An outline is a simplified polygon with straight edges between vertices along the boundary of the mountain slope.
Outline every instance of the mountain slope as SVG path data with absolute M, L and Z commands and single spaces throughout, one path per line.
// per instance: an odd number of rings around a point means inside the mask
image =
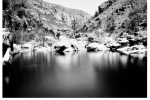
M 90 31 L 94 31 L 95 30 L 100 29 L 111 34 L 114 33 L 119 34 L 125 32 L 130 33 L 128 34 L 132 34 L 135 32 L 141 31 L 145 31 L 147 28 L 147 0 L 109 0 L 105 2 L 98 7 L 98 10 L 93 17 L 86 22 L 85 23 L 83 29 L 82 27 L 82 32 Z
M 69 34 L 69 35 L 73 33 L 74 27 L 79 28 L 87 19 L 91 17 L 89 14 L 80 10 L 72 9 L 68 8 L 58 5 L 45 2 L 41 0 L 3 0 L 3 27 L 8 28 L 14 35 L 15 39 L 19 44 L 22 39 L 24 40 L 22 41 L 28 41 L 33 39 L 37 36 L 39 37 L 44 35 L 45 34 L 50 34 L 54 36 L 56 36 L 57 33 L 65 34 Z
M 6 22 L 11 19 L 15 20 L 13 21 L 18 20 L 23 21 L 23 18 L 29 21 L 30 20 L 34 21 L 35 20 L 41 22 L 43 25 L 43 27 L 47 27 L 46 28 L 55 30 L 65 28 L 71 28 L 72 20 L 75 20 L 81 23 L 78 24 L 81 24 L 87 20 L 89 17 L 90 19 L 90 15 L 85 12 L 81 11 L 82 10 L 71 9 L 58 5 L 45 2 L 41 0 L 3 0 L 3 20 L 4 24 L 6 19 Z M 11 18 L 6 18 L 9 16 Z M 12 22 L 13 23 L 8 23 L 10 24 L 14 23 Z M 29 22 L 28 25 L 30 25 Z
M 45 2 L 41 0 L 28 0 L 29 8 L 32 9 L 32 15 L 36 16 L 36 18 L 38 18 L 38 14 L 40 14 L 40 17 L 42 21 L 46 27 L 50 27 L 51 29 L 51 27 L 56 29 L 60 27 L 61 28 L 66 27 L 70 27 L 71 25 L 71 21 L 75 19 L 77 19 L 80 23 L 81 21 L 81 24 L 87 20 L 89 17 L 90 19 L 90 15 L 80 10 L 71 9 L 58 5 Z

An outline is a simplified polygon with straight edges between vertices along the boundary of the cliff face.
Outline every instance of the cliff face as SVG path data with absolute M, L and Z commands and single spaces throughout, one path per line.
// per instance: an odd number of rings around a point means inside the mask
M 90 15 L 85 12 L 81 11 L 82 10 L 71 9 L 58 5 L 45 2 L 42 0 L 3 0 L 3 19 L 7 21 L 11 19 L 4 19 L 9 16 L 12 19 L 14 19 L 14 21 L 18 20 L 20 21 L 24 19 L 27 21 L 25 22 L 29 22 L 28 25 L 30 25 L 30 22 L 33 21 L 35 22 L 36 21 L 34 20 L 39 21 L 43 24 L 43 26 L 49 29 L 53 29 L 54 30 L 67 28 L 70 29 L 71 27 L 72 20 L 75 20 L 79 22 L 79 26 L 80 25 L 84 22 L 89 18 L 90 18 Z M 11 22 L 13 23 L 8 23 L 10 24 L 15 23 Z
M 21 41 L 29 41 L 34 39 L 37 37 L 41 39 L 42 41 L 42 37 L 47 34 L 55 37 L 58 34 L 65 34 L 68 36 L 72 36 L 72 35 L 75 31 L 73 30 L 77 30 L 80 26 L 81 27 L 84 22 L 89 18 L 90 18 L 90 15 L 80 10 L 72 9 L 68 8 L 58 5 L 45 2 L 41 0 L 3 0 L 3 26 L 4 28 L 8 28 L 14 35 L 16 43 L 21 43 Z
M 28 7 L 30 8 L 31 12 L 31 14 L 37 18 L 38 20 L 39 16 L 41 20 L 45 27 L 48 27 L 54 29 L 63 28 L 67 28 L 65 27 L 69 28 L 71 27 L 71 23 L 73 19 L 77 20 L 81 24 L 87 20 L 89 17 L 90 19 L 90 15 L 85 12 L 79 10 L 71 9 L 58 5 L 45 2 L 41 0 L 28 0 Z
M 82 29 L 83 32 L 89 31 L 93 31 L 99 29 L 100 29 L 106 32 L 111 33 L 119 33 L 126 32 L 131 34 L 135 32 L 141 31 L 145 31 L 147 28 L 147 0 L 109 0 L 105 2 L 98 7 L 98 10 L 92 18 L 91 18 L 86 22 L 85 23 L 83 28 Z

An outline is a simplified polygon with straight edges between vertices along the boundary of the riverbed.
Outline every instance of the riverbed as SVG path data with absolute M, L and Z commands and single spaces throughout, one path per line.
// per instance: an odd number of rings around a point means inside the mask
M 147 97 L 147 58 L 146 56 L 142 58 L 134 57 L 126 55 L 116 52 L 107 51 L 93 52 L 88 52 L 84 49 L 78 52 L 66 53 L 56 53 L 52 51 L 48 50 L 44 51 L 30 52 L 21 53 L 17 55 L 14 60 L 13 66 L 9 75 L 9 83 L 3 87 L 3 91 L 6 90 L 3 94 L 4 97 L 62 97 L 100 97 L 98 98 L 105 97 L 107 98 L 112 97 Z

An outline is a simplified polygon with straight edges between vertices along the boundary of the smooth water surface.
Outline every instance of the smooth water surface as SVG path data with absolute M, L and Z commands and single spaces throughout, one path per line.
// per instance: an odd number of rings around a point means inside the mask
M 130 56 L 124 55 L 117 52 L 109 52 L 111 51 L 93 53 L 95 52 L 86 52 L 86 49 L 81 51 L 72 53 L 62 54 L 58 54 L 51 51 L 32 52 L 26 53 L 21 53 L 17 55 L 14 62 L 13 67 L 9 76 L 8 92 L 3 94 L 7 97 L 147 97 L 147 58 L 134 58 Z M 5 86 L 3 89 L 5 90 Z

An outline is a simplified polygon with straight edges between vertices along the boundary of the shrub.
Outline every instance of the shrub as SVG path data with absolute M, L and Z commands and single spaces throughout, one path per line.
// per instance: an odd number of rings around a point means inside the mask
M 106 21 L 105 25 L 106 23 L 105 31 L 111 33 L 115 30 L 116 25 L 115 24 L 115 19 L 114 18 L 110 16 L 110 18 L 109 16 L 106 20 Z
M 95 39 L 93 37 L 88 37 L 88 42 L 91 42 Z

